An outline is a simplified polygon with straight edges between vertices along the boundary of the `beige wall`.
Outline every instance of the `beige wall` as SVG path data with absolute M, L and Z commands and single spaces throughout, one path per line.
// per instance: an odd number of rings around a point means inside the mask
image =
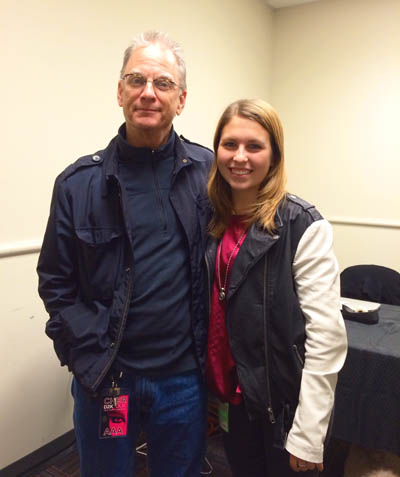
M 74 0 L 67 1 L 37 0 L 24 1 L 2 0 L 0 38 L 6 58 L 0 77 L 2 148 L 2 159 L 7 165 L 7 174 L 2 174 L 0 192 L 5 218 L 12 217 L 12 227 L 1 224 L 1 244 L 41 239 L 48 210 L 48 201 L 55 175 L 79 156 L 104 147 L 116 132 L 123 119 L 116 101 L 116 88 L 123 52 L 134 33 L 151 28 L 166 30 L 183 45 L 187 58 L 189 91 L 185 112 L 176 124 L 179 132 L 190 139 L 210 145 L 214 126 L 223 106 L 239 96 L 269 96 L 271 13 L 261 0 L 242 1 L 230 0 L 196 2 L 179 0 L 143 2 L 128 0 L 85 2 Z
M 316 3 L 280 10 L 274 16 L 274 24 L 271 100 L 280 114 L 285 127 L 286 151 L 290 189 L 318 206 L 323 214 L 334 223 L 336 251 L 341 268 L 358 263 L 372 263 L 384 265 L 400 271 L 400 254 L 397 247 L 400 242 L 400 196 L 399 191 L 400 169 L 400 135 L 398 131 L 400 104 L 400 2 L 396 0 L 323 0 Z
M 0 285 L 2 292 L 2 306 L 0 339 L 1 367 L 1 380 L 4 384 L 0 399 L 0 426 L 2 438 L 0 448 L 0 469 L 36 449 L 55 439 L 72 428 L 72 403 L 70 391 L 71 378 L 66 369 L 60 367 L 55 357 L 51 341 L 44 336 L 45 313 L 36 291 L 36 282 L 35 269 L 37 258 L 36 254 L 32 254 L 16 257 L 0 259 Z
M 152 2 L 147 3 L 123 0 L 90 2 L 37 0 L 22 1 L 0 0 L 0 40 L 3 47 L 3 73 L 0 77 L 2 148 L 0 186 L 2 213 L 0 240 L 0 287 L 3 296 L 0 341 L 3 382 L 11 392 L 3 392 L 0 399 L 0 434 L 9 436 L 0 447 L 0 469 L 47 443 L 71 428 L 70 375 L 59 366 L 50 342 L 43 333 L 47 316 L 36 294 L 35 254 L 3 258 L 7 251 L 39 247 L 48 213 L 51 190 L 55 175 L 76 158 L 106 145 L 123 120 L 116 102 L 116 86 L 123 50 L 135 32 L 150 28 L 167 30 L 183 45 L 187 55 L 189 92 L 186 108 L 176 125 L 177 130 L 189 138 L 210 146 L 216 120 L 227 103 L 240 97 L 263 97 L 275 105 L 284 122 L 290 190 L 317 204 L 326 217 L 334 220 L 336 250 L 342 268 L 353 263 L 379 263 L 400 270 L 398 195 L 400 135 L 396 134 L 398 120 L 395 114 L 400 110 L 400 29 L 400 3 L 396 0 L 328 0 L 273 12 L 260 0 L 223 0 Z
M 262 0 L 205 0 L 201 2 L 177 0 L 147 2 L 132 0 L 65 1 L 39 0 L 20 1 L 0 0 L 0 42 L 3 54 L 0 79 L 1 129 L 2 133 L 0 191 L 2 218 L 0 225 L 0 288 L 2 292 L 2 314 L 0 335 L 3 391 L 0 398 L 0 434 L 8 437 L 0 444 L 0 469 L 31 452 L 71 429 L 70 377 L 65 369 L 59 367 L 50 341 L 43 335 L 47 316 L 36 294 L 36 254 L 4 257 L 9 251 L 35 249 L 40 245 L 47 217 L 52 186 L 56 174 L 78 157 L 104 147 L 124 120 L 116 101 L 116 89 L 123 51 L 134 34 L 149 28 L 166 30 L 183 45 L 187 58 L 189 91 L 185 111 L 176 124 L 177 131 L 192 140 L 211 146 L 214 126 L 222 110 L 229 102 L 242 96 L 268 97 L 270 88 L 271 29 L 272 13 Z

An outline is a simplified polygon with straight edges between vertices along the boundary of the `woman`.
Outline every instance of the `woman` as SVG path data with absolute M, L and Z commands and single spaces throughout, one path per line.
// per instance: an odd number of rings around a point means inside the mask
M 206 254 L 210 295 L 210 321 L 206 371 L 210 391 L 229 406 L 228 432 L 224 434 L 225 449 L 234 477 L 286 477 L 300 471 L 313 475 L 323 469 L 323 448 L 334 400 L 334 392 L 338 372 L 344 363 L 347 347 L 346 333 L 340 310 L 338 265 L 332 250 L 332 231 L 329 224 L 312 205 L 285 191 L 285 181 L 282 125 L 274 109 L 263 100 L 240 100 L 229 105 L 218 123 L 214 139 L 215 157 L 209 180 L 209 195 L 214 207 L 214 214 L 210 226 L 211 239 Z

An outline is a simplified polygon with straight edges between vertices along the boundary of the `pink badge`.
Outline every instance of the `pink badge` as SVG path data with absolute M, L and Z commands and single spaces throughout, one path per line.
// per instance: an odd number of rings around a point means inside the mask
M 103 396 L 102 400 L 101 421 L 100 438 L 108 438 L 123 437 L 127 435 L 128 414 L 129 400 L 129 395 L 121 395 L 117 396 Z

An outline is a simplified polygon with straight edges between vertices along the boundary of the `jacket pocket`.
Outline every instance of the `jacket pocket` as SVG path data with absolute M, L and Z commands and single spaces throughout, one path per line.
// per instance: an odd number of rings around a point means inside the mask
M 122 257 L 124 238 L 122 229 L 116 228 L 98 228 L 80 228 L 75 230 L 77 241 L 78 266 L 80 283 L 86 298 L 108 300 L 112 298 L 114 288 Z
M 77 362 L 84 360 L 83 368 L 90 367 L 91 362 L 107 351 L 110 346 L 111 340 L 108 332 L 110 319 L 110 312 L 109 308 L 97 302 L 89 305 L 82 302 L 78 302 L 61 310 L 57 315 L 49 320 L 46 325 L 46 334 L 53 340 L 55 349 L 62 365 L 67 365 L 70 371 L 76 372 Z

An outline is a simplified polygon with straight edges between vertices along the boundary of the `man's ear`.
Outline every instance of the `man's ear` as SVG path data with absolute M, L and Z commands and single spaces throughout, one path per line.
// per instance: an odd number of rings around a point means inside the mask
M 179 116 L 184 108 L 186 100 L 187 92 L 186 90 L 183 90 L 179 97 L 179 103 L 176 112 L 177 116 L 178 114 Z
M 117 98 L 119 106 L 122 107 L 122 98 L 123 86 L 121 78 L 118 83 L 117 94 Z

